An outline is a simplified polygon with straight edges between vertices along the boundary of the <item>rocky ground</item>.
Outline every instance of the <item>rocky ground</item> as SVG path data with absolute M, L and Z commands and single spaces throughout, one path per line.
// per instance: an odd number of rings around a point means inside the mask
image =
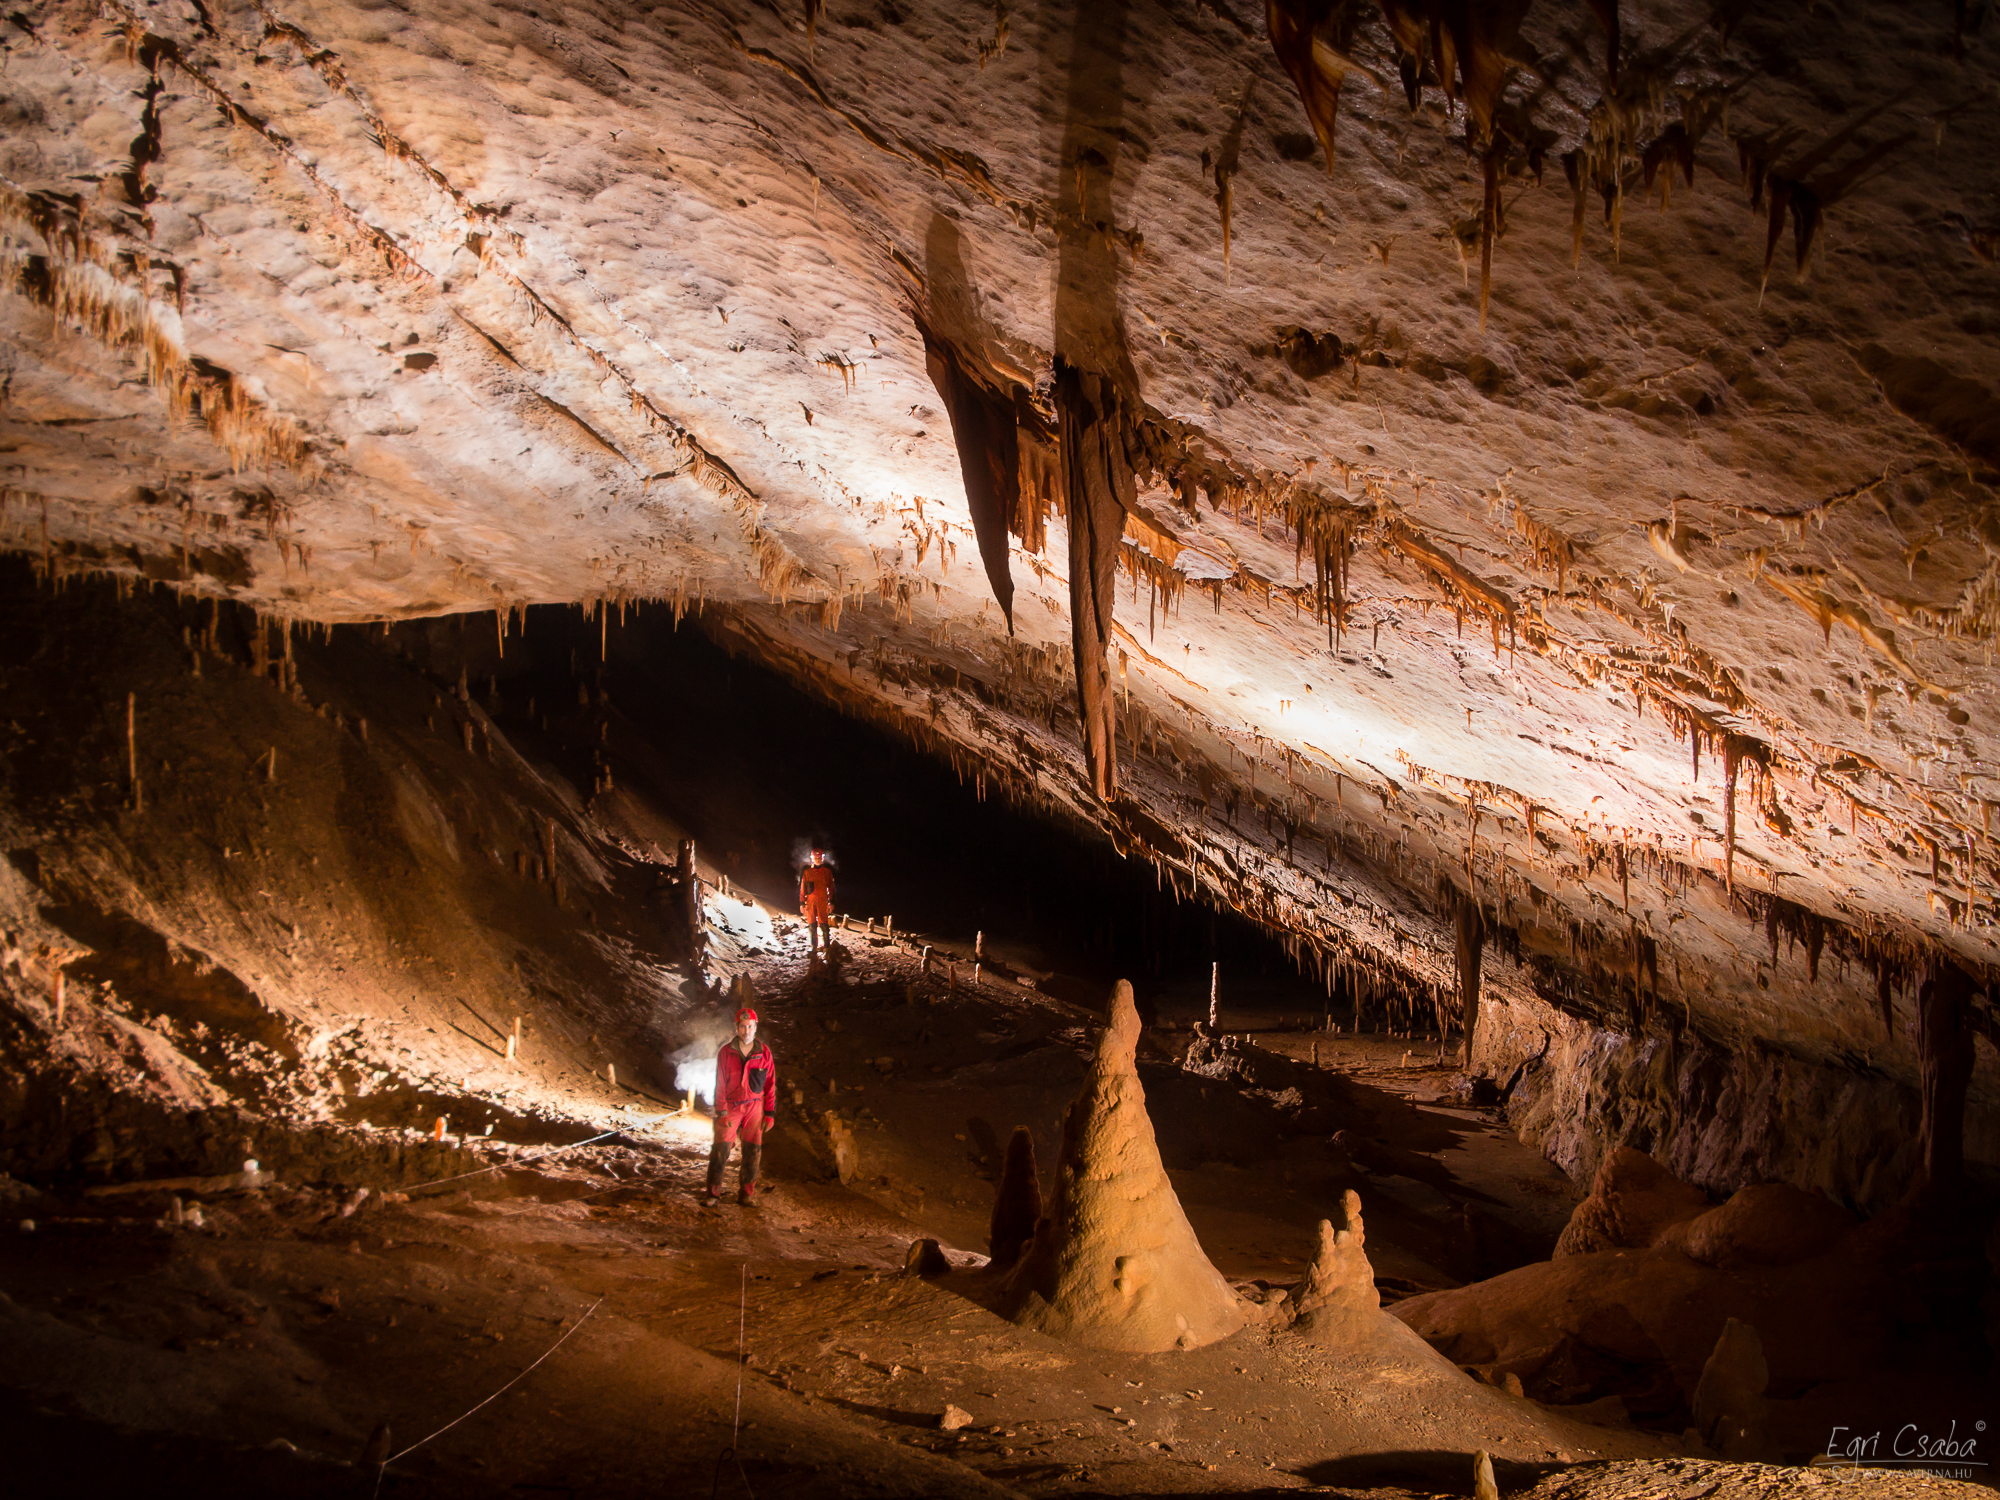
M 1048 1150 L 1050 1119 L 1080 1078 L 1089 1016 L 991 976 L 951 993 L 900 945 L 849 935 L 838 975 L 804 975 L 794 932 L 757 969 L 785 1092 L 772 1196 L 754 1209 L 698 1203 L 708 1135 L 703 1117 L 640 1109 L 609 1139 L 563 1149 L 479 1138 L 467 1176 L 357 1196 L 332 1186 L 20 1196 L 0 1248 L 15 1437 L 52 1476 L 87 1470 L 107 1482 L 146 1475 L 190 1489 L 215 1474 L 304 1493 L 350 1494 L 385 1456 L 387 1492 L 648 1494 L 723 1474 L 723 1490 L 758 1494 L 1225 1493 L 1314 1488 L 1469 1493 L 1473 1451 L 1494 1453 L 1504 1489 L 1572 1474 L 1565 1496 L 1683 1454 L 1683 1444 L 1603 1410 L 1556 1410 L 1471 1379 L 1413 1337 L 1333 1355 L 1266 1327 L 1190 1353 L 1138 1356 L 1087 1351 L 1013 1328 L 956 1285 L 967 1271 L 925 1281 L 902 1270 L 911 1240 L 937 1235 L 961 1269 L 981 1260 L 997 1131 L 1030 1122 Z M 1284 1137 L 1269 1101 L 1174 1070 L 1167 1056 L 1144 1069 L 1169 1161 L 1182 1158 L 1191 1119 L 1227 1122 L 1236 1150 L 1173 1173 L 1185 1206 L 1214 1262 L 1253 1295 L 1297 1281 L 1317 1219 L 1348 1181 L 1362 1184 L 1382 1286 L 1450 1284 L 1469 1205 L 1526 1237 L 1546 1230 L 1574 1196 L 1559 1176 L 1474 1111 L 1420 1102 L 1438 1080 L 1393 1038 L 1288 1035 L 1283 1050 L 1320 1048 L 1321 1069 L 1356 1086 L 1354 1162 L 1310 1136 Z M 851 1185 L 817 1181 L 808 1113 L 836 1109 L 852 1129 L 861 1162 Z M 1799 1471 L 1776 1469 L 1767 1484 L 1804 1483 Z M 1186 1034 L 1153 1034 L 1163 1054 Z

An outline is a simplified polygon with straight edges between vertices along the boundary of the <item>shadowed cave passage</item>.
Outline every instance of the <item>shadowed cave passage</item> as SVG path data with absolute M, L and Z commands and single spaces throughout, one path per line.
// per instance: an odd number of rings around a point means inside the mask
M 662 606 L 639 606 L 602 629 L 571 608 L 533 607 L 498 656 L 489 622 L 476 616 L 397 630 L 416 653 L 435 652 L 445 679 L 463 659 L 482 701 L 523 748 L 547 756 L 581 786 L 608 768 L 614 783 L 637 781 L 697 842 L 702 860 L 779 910 L 796 913 L 797 869 L 812 838 L 823 840 L 838 867 L 838 908 L 860 921 L 873 916 L 968 956 L 980 931 L 993 952 L 1031 969 L 1053 971 L 1064 991 L 1099 1004 L 1113 979 L 1132 978 L 1144 1013 L 1181 1020 L 1206 1016 L 1212 964 L 1221 964 L 1224 1009 L 1268 1016 L 1353 1020 L 1348 986 L 1302 977 L 1275 936 L 1230 910 L 1176 897 L 1144 861 L 1120 857 L 1105 836 L 1011 805 L 897 735 L 847 716 L 755 661 L 715 644 L 693 616 L 679 622 Z M 597 738 L 599 714 L 576 708 L 580 685 L 612 710 L 610 738 Z

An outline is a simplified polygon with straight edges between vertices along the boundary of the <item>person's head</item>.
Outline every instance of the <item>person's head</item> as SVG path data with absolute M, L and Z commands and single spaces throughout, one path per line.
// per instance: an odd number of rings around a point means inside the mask
M 810 854 L 810 860 L 813 865 L 817 866 L 824 863 L 824 850 L 817 844 L 812 847 Z
M 740 1044 L 747 1048 L 754 1042 L 759 1022 L 758 1013 L 753 1009 L 746 1006 L 737 1011 L 735 1017 L 735 1028 L 736 1036 Z

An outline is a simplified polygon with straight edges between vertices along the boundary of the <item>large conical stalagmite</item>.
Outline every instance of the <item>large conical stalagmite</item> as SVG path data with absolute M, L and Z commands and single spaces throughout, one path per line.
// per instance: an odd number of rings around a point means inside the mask
M 1246 1323 L 1245 1305 L 1206 1258 L 1173 1190 L 1160 1157 L 1134 1060 L 1141 1027 L 1129 984 L 1121 980 L 1113 993 L 1110 1020 L 1084 1091 L 1066 1114 L 1053 1202 L 1008 1284 L 1002 1310 L 1017 1323 L 1057 1337 L 1107 1349 L 1142 1352 L 1195 1347 L 1225 1337 Z

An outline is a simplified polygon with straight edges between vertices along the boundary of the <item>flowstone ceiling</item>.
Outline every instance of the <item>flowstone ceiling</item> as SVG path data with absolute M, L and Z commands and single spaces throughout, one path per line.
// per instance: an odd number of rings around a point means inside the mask
M 1285 930 L 1305 962 L 1371 997 L 1411 985 L 1445 999 L 1479 938 L 1523 961 L 1487 981 L 1624 1029 L 1687 1026 L 1916 1079 L 1909 980 L 1939 950 L 1986 976 L 2000 868 L 1991 834 L 2000 423 L 1992 44 L 1952 5 L 1319 3 L 881 4 L 28 4 L 2 21 L 1 542 L 61 576 L 108 570 L 322 624 L 489 610 L 503 639 L 522 605 L 665 602 L 850 708 L 894 722 L 998 789 L 1104 827 L 1132 854 Z

